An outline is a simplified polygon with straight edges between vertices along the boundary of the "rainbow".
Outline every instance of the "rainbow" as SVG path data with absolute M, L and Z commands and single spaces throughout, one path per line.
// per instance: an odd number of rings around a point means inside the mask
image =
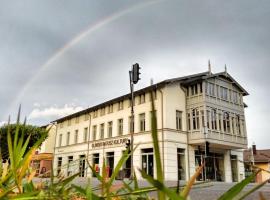
M 113 14 L 104 18 L 98 22 L 82 31 L 78 34 L 71 40 L 68 42 L 63 46 L 56 51 L 44 64 L 40 66 L 38 71 L 23 87 L 15 98 L 8 110 L 8 115 L 11 111 L 11 109 L 19 105 L 23 97 L 26 92 L 30 87 L 44 72 L 45 71 L 49 69 L 52 64 L 53 63 L 63 55 L 69 49 L 77 44 L 77 43 L 93 33 L 112 22 L 116 20 L 129 13 L 133 12 L 137 10 L 160 2 L 164 0 L 154 0 L 152 1 L 142 2 L 142 3 L 126 8 L 126 9 L 119 12 Z

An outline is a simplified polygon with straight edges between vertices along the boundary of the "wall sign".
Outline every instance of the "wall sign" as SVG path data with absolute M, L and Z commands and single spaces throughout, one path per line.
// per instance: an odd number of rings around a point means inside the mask
M 92 143 L 92 148 L 104 147 L 108 146 L 112 146 L 121 144 L 125 144 L 128 140 L 128 138 L 124 138 L 122 139 L 108 140 L 109 141 L 98 142 Z

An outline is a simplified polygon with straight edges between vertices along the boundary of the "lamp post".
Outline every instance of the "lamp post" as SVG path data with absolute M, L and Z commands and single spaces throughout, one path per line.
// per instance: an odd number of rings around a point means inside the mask
M 130 120 L 131 126 L 130 131 L 131 137 L 130 141 L 131 159 L 131 172 L 130 179 L 133 179 L 134 172 L 133 161 L 133 154 L 134 134 L 134 84 L 136 84 L 140 79 L 139 74 L 140 76 L 140 71 L 139 73 L 140 68 L 138 63 L 136 63 L 132 66 L 132 70 L 130 71 L 129 72 L 130 83 L 131 99 L 131 122 Z

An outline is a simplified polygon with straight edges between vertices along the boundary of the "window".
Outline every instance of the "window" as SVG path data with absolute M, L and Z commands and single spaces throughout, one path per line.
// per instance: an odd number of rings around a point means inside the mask
M 60 123 L 60 128 L 63 128 L 63 124 L 65 122 Z
M 222 114 L 220 113 L 218 114 L 219 118 L 218 120 L 219 122 L 219 130 L 222 131 Z
M 100 125 L 100 139 L 104 139 L 104 123 Z
M 118 119 L 118 135 L 123 135 L 123 119 Z
M 79 123 L 79 117 L 78 115 L 75 119 L 75 123 Z
M 238 114 L 236 117 L 236 129 L 238 134 L 241 135 L 240 121 L 240 117 Z
M 85 121 L 89 120 L 89 113 L 88 113 L 84 115 L 84 119 Z
M 157 90 L 155 90 L 151 93 L 153 94 L 153 99 L 156 100 L 157 98 Z M 150 102 L 151 100 L 151 94 L 150 96 Z
M 176 114 L 176 129 L 178 130 L 182 130 L 182 111 L 178 111 L 177 109 Z
M 206 111 L 207 117 L 206 115 L 207 119 L 207 128 L 210 129 L 210 111 L 208 110 Z
M 235 121 L 234 117 L 231 117 L 232 127 L 232 134 L 236 133 L 235 132 Z
M 201 93 L 203 92 L 202 89 L 203 91 L 202 87 L 202 83 L 199 83 L 199 93 Z
M 93 153 L 93 161 L 92 159 L 93 165 L 92 165 L 94 168 L 96 173 L 99 173 L 99 153 L 95 153 L 94 155 Z M 93 177 L 96 177 L 94 173 L 93 172 Z
M 130 115 L 129 117 L 129 133 L 135 132 L 134 131 L 134 121 L 132 121 L 132 117 Z
M 67 176 L 73 175 L 72 174 L 71 166 L 73 161 L 73 156 L 68 156 L 68 160 L 67 171 Z
M 188 130 L 191 130 L 191 120 L 190 113 L 187 114 L 188 122 Z
M 113 104 L 110 104 L 108 107 L 108 113 L 112 113 L 113 111 Z
M 78 142 L 78 130 L 75 130 L 74 140 L 74 144 L 77 144 Z
M 151 148 L 147 148 L 149 149 L 142 149 L 142 169 L 141 167 L 142 171 L 143 171 L 149 175 L 153 177 L 154 175 L 154 158 L 153 149 Z
M 217 119 L 216 111 L 217 110 L 213 109 L 211 111 L 211 120 L 212 124 L 211 122 L 212 128 L 212 129 L 217 130 L 217 124 L 216 117 Z
M 86 162 L 85 155 L 80 155 L 79 158 L 80 158 L 79 161 L 79 177 L 84 177 L 86 173 L 86 167 L 85 166 Z
M 105 108 L 106 107 L 100 109 L 100 116 L 106 115 L 105 114 Z
M 84 130 L 84 142 L 87 142 L 88 128 L 89 127 L 85 127 Z
M 139 97 L 139 104 L 145 103 L 145 94 L 141 94 Z
M 198 109 L 193 109 L 192 112 L 192 124 L 193 130 L 196 130 L 200 128 L 199 125 L 199 113 Z
M 61 171 L 62 161 L 62 157 L 58 157 L 57 162 L 57 175 L 59 175 Z
M 221 86 L 220 89 L 220 95 L 221 99 L 226 100 L 228 100 L 228 89 L 224 87 Z
M 111 121 L 109 122 L 108 123 L 108 137 L 111 138 L 112 137 L 113 127 L 113 122 Z
M 205 125 L 205 121 L 204 117 L 205 119 L 204 114 L 204 110 L 201 110 L 201 121 L 202 119 L 201 123 L 204 128 Z
M 96 140 L 97 128 L 97 126 L 95 124 L 93 127 L 93 141 Z
M 118 106 L 118 110 L 123 110 L 123 101 L 119 101 Z
M 138 130 L 143 131 L 145 131 L 145 113 L 143 113 L 139 115 L 139 119 L 140 129 Z
M 239 96 L 238 98 L 238 93 L 234 91 L 232 93 L 232 99 L 233 103 L 238 104 Z
M 224 112 L 223 115 L 223 128 L 224 132 L 228 132 L 229 134 L 230 130 L 230 118 L 228 113 L 226 112 Z
M 61 147 L 62 145 L 62 134 L 60 134 L 59 137 L 58 146 Z
M 198 89 L 197 84 L 193 85 L 191 87 L 191 94 L 194 95 L 198 94 Z
M 98 110 L 95 110 L 93 114 L 93 118 L 99 117 L 98 116 Z
M 67 132 L 66 145 L 69 145 L 70 141 L 70 132 Z
M 211 96 L 215 96 L 215 85 L 212 83 L 208 83 L 210 82 L 206 83 L 206 89 L 205 87 L 206 91 L 206 95 L 207 94 Z
M 72 125 L 71 124 L 71 119 L 69 119 L 68 122 L 68 126 Z

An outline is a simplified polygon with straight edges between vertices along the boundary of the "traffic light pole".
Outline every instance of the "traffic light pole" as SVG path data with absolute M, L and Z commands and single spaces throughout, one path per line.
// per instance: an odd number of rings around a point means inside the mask
M 130 147 L 131 153 L 130 157 L 131 163 L 131 172 L 130 179 L 133 179 L 134 174 L 133 159 L 133 155 L 134 151 L 133 153 L 134 135 L 134 84 L 132 80 L 133 80 L 132 75 L 132 71 L 129 71 L 130 81 L 131 98 L 131 126 L 130 135 L 131 133 Z

